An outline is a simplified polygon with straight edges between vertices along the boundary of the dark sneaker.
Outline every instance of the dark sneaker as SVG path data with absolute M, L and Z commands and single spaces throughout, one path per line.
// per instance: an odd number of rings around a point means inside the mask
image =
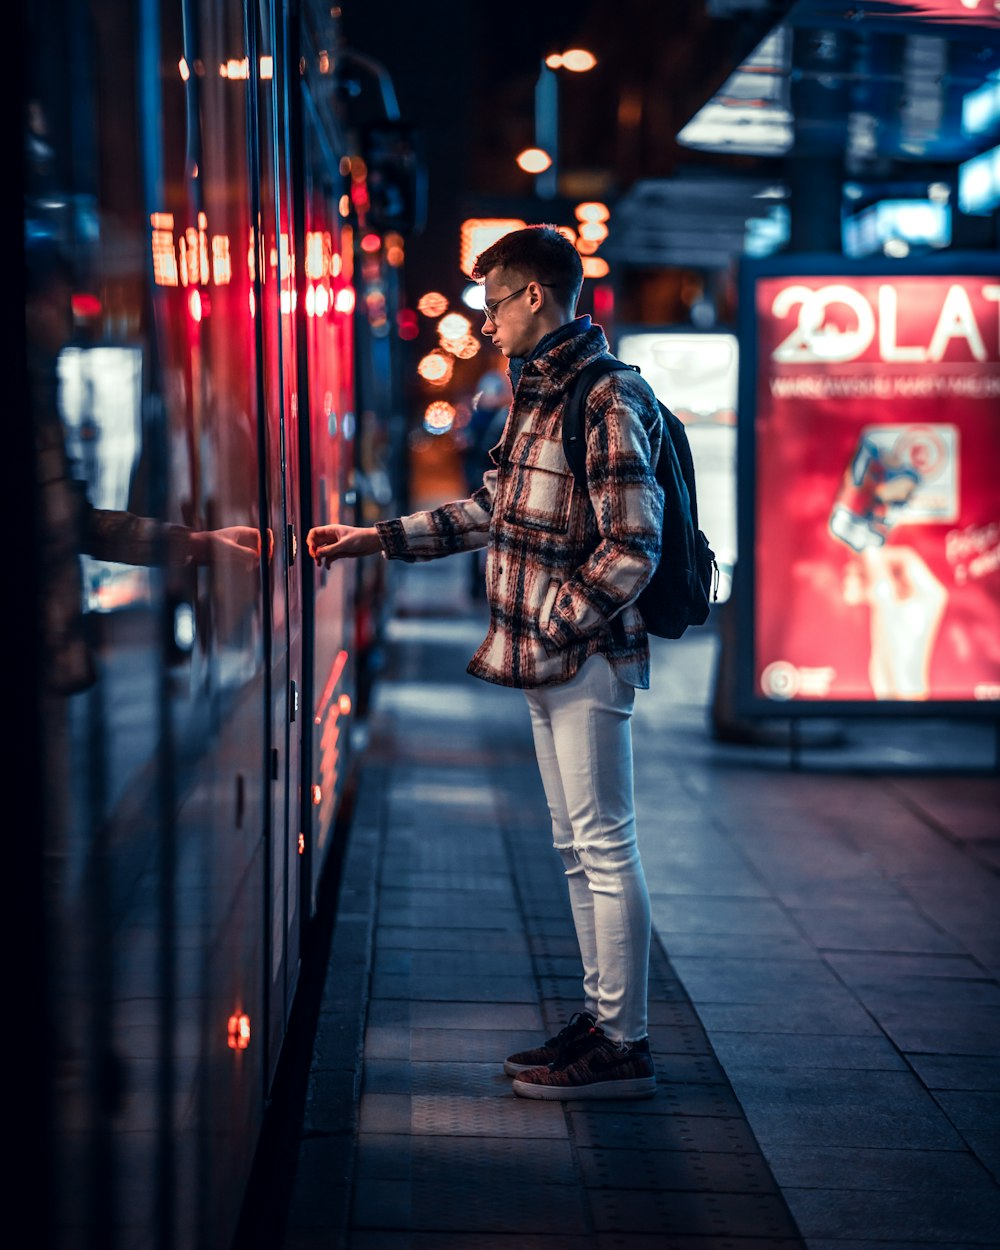
M 566 1049 L 579 1039 L 587 1036 L 596 1023 L 596 1018 L 587 1011 L 574 1014 L 567 1025 L 554 1037 L 549 1039 L 543 1046 L 515 1053 L 508 1057 L 503 1065 L 506 1075 L 513 1076 L 525 1071 L 559 1061 Z
M 595 1025 L 588 1034 L 570 1045 L 564 1053 L 562 1060 L 521 1073 L 513 1082 L 514 1093 L 522 1097 L 552 1100 L 634 1099 L 650 1097 L 656 1092 L 655 1073 L 647 1038 L 622 1047 L 610 1039 Z

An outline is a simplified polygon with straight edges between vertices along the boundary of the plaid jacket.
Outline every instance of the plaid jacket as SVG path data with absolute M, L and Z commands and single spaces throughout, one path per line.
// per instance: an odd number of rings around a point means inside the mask
M 585 365 L 609 349 L 603 331 L 596 325 L 525 362 L 501 439 L 490 455 L 494 466 L 470 498 L 376 525 L 386 557 L 418 562 L 487 546 L 486 582 L 490 617 L 489 632 L 467 668 L 473 675 L 504 686 L 531 688 L 561 683 L 571 678 L 590 655 L 602 654 L 626 683 L 645 689 L 649 683 L 649 647 L 641 617 L 632 604 L 654 571 L 659 556 L 663 492 L 653 476 L 661 434 L 661 418 L 649 386 L 633 371 L 618 371 L 601 377 L 589 394 L 586 413 L 588 491 L 578 488 L 561 448 L 562 414 L 572 379 Z M 610 621 L 620 612 L 624 629 L 612 633 Z

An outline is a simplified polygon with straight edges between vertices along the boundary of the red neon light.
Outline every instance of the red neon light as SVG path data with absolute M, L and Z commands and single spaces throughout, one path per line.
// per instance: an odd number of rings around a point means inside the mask
M 341 650 L 333 662 L 329 675 L 316 709 L 314 720 L 315 725 L 321 724 L 324 711 L 342 674 L 348 658 L 347 650 Z
M 245 1012 L 231 1015 L 228 1022 L 228 1046 L 232 1049 L 244 1050 L 248 1048 L 251 1034 L 250 1017 Z

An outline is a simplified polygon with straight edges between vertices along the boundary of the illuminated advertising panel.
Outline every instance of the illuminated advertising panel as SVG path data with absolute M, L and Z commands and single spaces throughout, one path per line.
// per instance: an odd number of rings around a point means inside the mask
M 790 715 L 863 709 L 880 712 L 963 709 L 996 717 L 1000 709 L 1000 282 L 994 257 L 939 257 L 923 263 L 874 269 L 835 258 L 790 257 L 747 264 L 743 275 L 740 425 L 740 521 L 742 550 L 753 552 L 749 567 L 740 569 L 742 702 L 757 712 Z
M 619 358 L 637 366 L 659 400 L 684 422 L 695 466 L 699 523 L 715 552 L 720 571 L 718 601 L 728 599 L 736 552 L 736 406 L 738 375 L 738 341 L 735 334 L 718 332 L 623 330 L 616 345 Z

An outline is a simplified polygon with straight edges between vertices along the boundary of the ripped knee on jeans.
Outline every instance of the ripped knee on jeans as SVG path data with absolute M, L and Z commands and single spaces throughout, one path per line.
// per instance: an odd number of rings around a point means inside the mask
M 578 848 L 572 843 L 553 843 L 554 848 L 562 858 L 566 875 L 574 874 L 584 871 Z

